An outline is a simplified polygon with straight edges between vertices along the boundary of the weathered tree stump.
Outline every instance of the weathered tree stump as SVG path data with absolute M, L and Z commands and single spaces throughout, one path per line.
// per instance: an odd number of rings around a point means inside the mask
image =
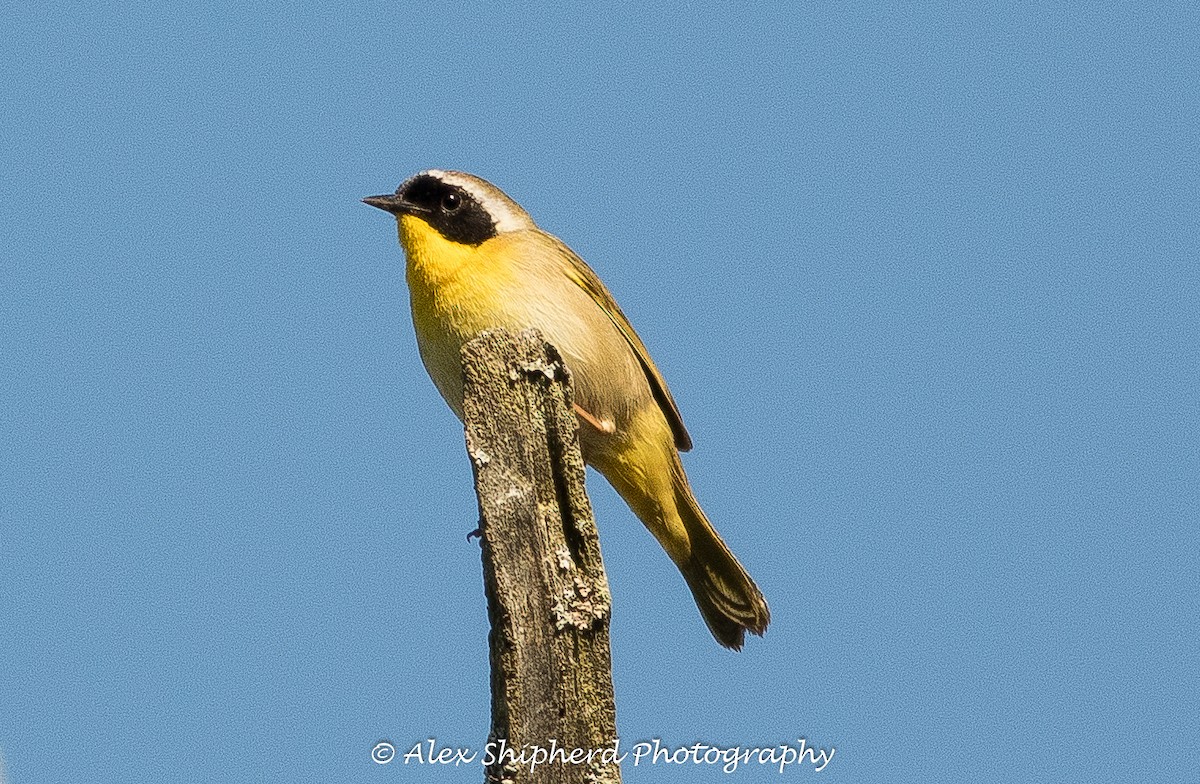
M 610 597 L 594 519 L 584 485 L 585 467 L 580 454 L 568 372 L 558 352 L 535 331 L 512 333 L 487 331 L 463 347 L 465 429 L 480 508 L 484 581 L 490 624 L 492 727 L 488 745 L 494 762 L 486 767 L 487 782 L 619 783 L 609 640 Z

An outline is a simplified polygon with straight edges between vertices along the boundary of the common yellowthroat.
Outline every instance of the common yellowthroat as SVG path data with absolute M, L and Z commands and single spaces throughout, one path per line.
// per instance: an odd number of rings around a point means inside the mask
M 407 258 L 406 274 L 419 353 L 437 389 L 461 420 L 464 412 L 460 348 L 484 330 L 537 328 L 561 353 L 572 373 L 581 450 L 585 461 L 603 474 L 659 542 L 680 570 L 710 631 L 721 645 L 737 650 L 743 645 L 745 630 L 761 636 L 769 623 L 769 609 L 759 589 L 707 519 L 689 485 L 677 451 L 693 446 L 670 392 L 642 342 L 596 273 L 561 241 L 538 227 L 526 211 L 494 185 L 472 175 L 453 171 L 429 170 L 411 177 L 392 194 L 367 197 L 362 201 L 396 215 L 400 242 Z

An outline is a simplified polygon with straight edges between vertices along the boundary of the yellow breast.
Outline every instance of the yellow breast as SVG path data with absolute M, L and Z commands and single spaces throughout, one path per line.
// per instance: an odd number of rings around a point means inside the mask
M 402 216 L 399 222 L 400 239 L 408 259 L 406 275 L 411 298 L 412 316 L 420 354 L 429 374 L 442 395 L 458 416 L 462 417 L 462 385 L 460 352 L 462 345 L 486 329 L 499 327 L 520 328 L 506 317 L 506 294 L 513 286 L 512 271 L 506 264 L 488 263 L 488 253 L 480 251 L 482 246 L 470 246 L 449 241 L 423 221 L 411 216 Z

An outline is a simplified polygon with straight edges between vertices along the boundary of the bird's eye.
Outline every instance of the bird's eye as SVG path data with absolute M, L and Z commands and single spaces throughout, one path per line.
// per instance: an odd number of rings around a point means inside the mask
M 441 208 L 446 212 L 455 212 L 462 206 L 462 197 L 457 193 L 451 192 L 444 195 L 441 200 Z

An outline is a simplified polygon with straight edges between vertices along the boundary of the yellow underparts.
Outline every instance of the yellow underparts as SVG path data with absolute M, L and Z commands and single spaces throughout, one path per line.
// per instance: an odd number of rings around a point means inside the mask
M 497 249 L 490 246 L 494 239 L 475 247 L 449 240 L 420 218 L 404 215 L 399 218 L 399 238 L 408 260 L 406 274 L 411 300 L 413 321 L 422 357 L 434 383 L 455 412 L 461 417 L 461 376 L 460 351 L 462 344 L 484 330 L 497 327 L 512 327 L 504 316 L 508 311 L 506 298 L 513 286 L 508 266 L 493 258 Z
M 680 564 L 686 562 L 691 550 L 689 535 L 683 517 L 689 510 L 679 508 L 679 491 L 690 494 L 673 441 L 673 434 L 662 413 L 656 408 L 647 408 L 635 414 L 623 432 L 619 432 L 607 443 L 595 450 L 591 461 L 625 500 L 637 516 L 655 536 L 674 561 Z

